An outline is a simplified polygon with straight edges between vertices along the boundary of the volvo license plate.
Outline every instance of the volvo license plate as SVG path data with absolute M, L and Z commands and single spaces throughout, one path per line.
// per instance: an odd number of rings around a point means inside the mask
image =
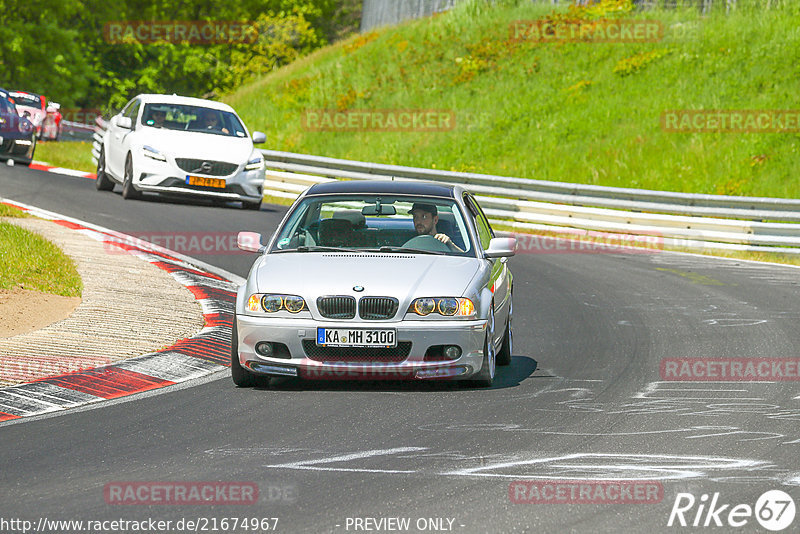
M 202 186 L 223 189 L 226 187 L 226 182 L 222 179 L 209 178 L 189 175 L 186 178 L 186 183 L 189 185 Z

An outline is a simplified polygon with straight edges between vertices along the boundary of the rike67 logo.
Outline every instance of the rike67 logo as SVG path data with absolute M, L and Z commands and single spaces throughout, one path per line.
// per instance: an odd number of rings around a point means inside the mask
M 667 526 L 718 527 L 742 527 L 750 523 L 754 517 L 760 526 L 771 531 L 780 531 L 785 529 L 793 523 L 796 511 L 795 503 L 791 496 L 780 490 L 770 490 L 761 495 L 757 500 L 754 507 L 749 504 L 740 504 L 734 505 L 720 502 L 720 495 L 717 491 L 711 497 L 709 503 L 709 494 L 704 494 L 698 499 L 690 493 L 678 493 L 670 514 Z

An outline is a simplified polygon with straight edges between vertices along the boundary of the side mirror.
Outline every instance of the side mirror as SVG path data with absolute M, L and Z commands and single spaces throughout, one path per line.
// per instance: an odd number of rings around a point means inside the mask
M 261 244 L 261 234 L 253 232 L 239 232 L 237 238 L 237 245 L 239 249 L 247 252 L 260 253 L 264 251 L 266 247 Z
M 516 243 L 516 238 L 492 238 L 488 248 L 483 255 L 487 258 L 510 257 L 515 255 Z
M 132 121 L 130 117 L 120 116 L 122 117 L 118 117 L 116 121 L 116 125 L 121 128 L 128 129 L 132 129 Z
M 266 134 L 262 132 L 258 131 L 254 131 L 252 135 L 252 139 L 254 144 L 262 144 L 266 142 Z

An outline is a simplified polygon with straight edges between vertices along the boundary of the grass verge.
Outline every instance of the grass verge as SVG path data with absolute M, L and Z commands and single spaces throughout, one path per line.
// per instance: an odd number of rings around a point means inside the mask
M 55 245 L 37 234 L 0 220 L 0 289 L 11 289 L 22 284 L 25 288 L 64 296 L 81 296 L 82 281 L 72 260 Z
M 29 218 L 32 216 L 27 213 L 13 206 L 6 204 L 0 203 L 0 217 L 21 218 Z
M 92 143 L 79 141 L 59 141 L 57 142 L 44 142 L 37 144 L 35 155 L 35 159 L 49 165 L 88 172 L 95 172 L 96 168 L 96 164 L 92 161 Z

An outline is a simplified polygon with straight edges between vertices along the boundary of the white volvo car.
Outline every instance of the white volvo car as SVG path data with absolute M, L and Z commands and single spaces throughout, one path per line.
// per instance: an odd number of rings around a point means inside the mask
M 98 190 L 112 190 L 117 182 L 122 185 L 122 194 L 125 199 L 136 198 L 143 192 L 150 192 L 207 198 L 217 202 L 240 201 L 246 209 L 260 209 L 265 175 L 263 156 L 253 145 L 267 141 L 263 132 L 253 132 L 252 137 L 232 107 L 225 104 L 208 100 L 172 95 L 142 94 L 134 98 L 108 122 L 98 156 L 96 185 Z

